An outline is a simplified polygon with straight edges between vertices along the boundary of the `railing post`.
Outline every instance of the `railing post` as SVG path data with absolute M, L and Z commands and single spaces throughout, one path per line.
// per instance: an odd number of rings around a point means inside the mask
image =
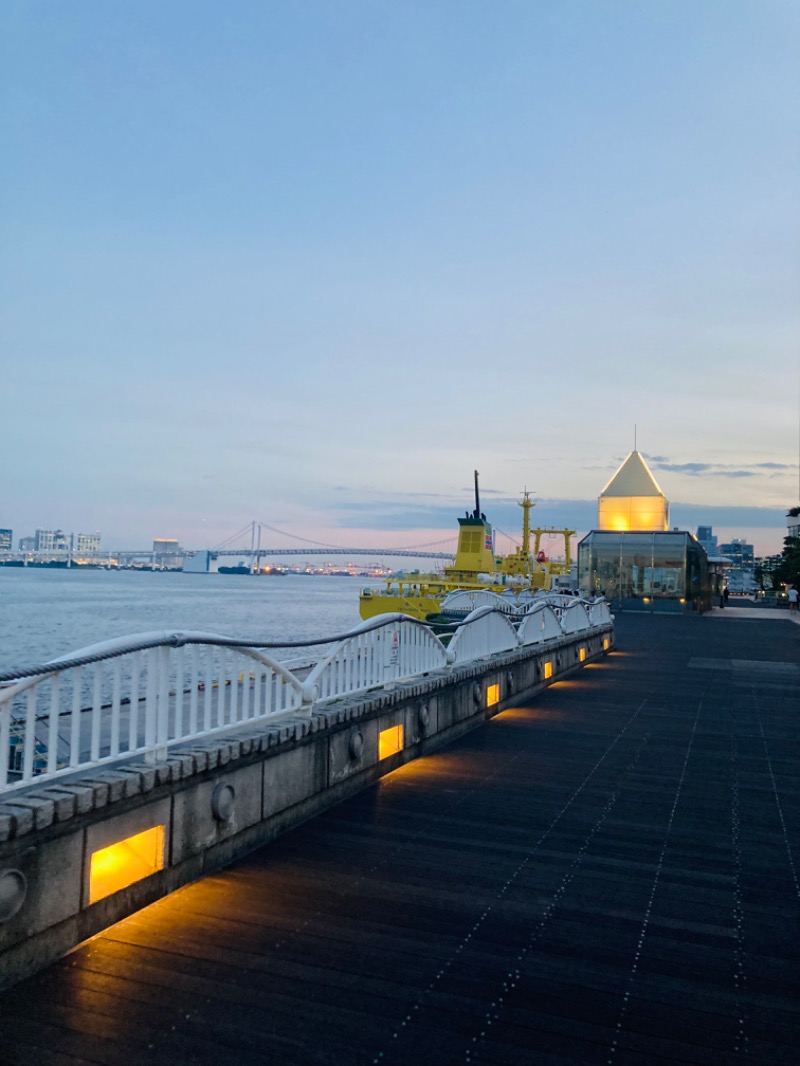
M 7 703 L 0 705 L 0 789 L 6 786 L 10 760 L 11 756 L 10 733 L 10 705 Z
M 144 730 L 145 761 L 149 763 L 155 762 L 155 750 L 157 743 L 157 725 L 158 664 L 157 649 L 151 648 L 146 653 L 145 711 Z
M 170 698 L 169 684 L 170 672 L 170 647 L 162 646 L 157 649 L 158 677 L 155 747 L 149 755 L 148 762 L 153 763 L 165 761 L 167 757 L 167 748 L 169 732 L 169 720 Z

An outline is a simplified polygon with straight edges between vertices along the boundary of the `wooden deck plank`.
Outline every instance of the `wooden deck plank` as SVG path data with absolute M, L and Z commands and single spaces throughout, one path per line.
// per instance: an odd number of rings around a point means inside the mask
M 718 667 L 735 659 L 795 663 L 800 657 L 800 628 L 775 622 L 622 617 L 618 621 L 619 652 L 575 681 L 554 686 L 530 706 L 512 709 L 438 754 L 411 765 L 241 862 L 142 911 L 0 997 L 0 1023 L 14 1035 L 1 1051 L 9 1065 L 102 1066 L 281 1063 L 302 1066 L 477 1062 L 497 1065 L 591 1062 L 648 1066 L 666 1062 L 770 1064 L 797 1061 L 800 907 L 791 848 L 800 834 L 800 685 L 794 672 Z

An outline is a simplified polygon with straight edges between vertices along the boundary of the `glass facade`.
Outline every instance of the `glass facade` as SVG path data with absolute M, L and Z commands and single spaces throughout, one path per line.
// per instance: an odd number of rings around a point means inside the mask
M 681 612 L 686 610 L 705 611 L 711 608 L 711 584 L 706 553 L 690 533 L 681 531 L 620 533 L 608 531 L 592 531 L 578 545 L 578 565 L 579 587 L 586 594 L 602 592 L 615 610 L 632 610 Z

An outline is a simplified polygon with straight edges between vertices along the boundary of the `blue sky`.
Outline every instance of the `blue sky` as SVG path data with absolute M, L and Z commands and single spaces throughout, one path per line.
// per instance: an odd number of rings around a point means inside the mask
M 447 535 L 470 502 L 472 469 L 480 469 L 485 509 L 498 526 L 515 534 L 520 520 L 513 501 L 525 486 L 536 494 L 541 523 L 592 528 L 598 493 L 636 441 L 672 504 L 672 523 L 751 538 L 762 552 L 780 549 L 787 507 L 798 503 L 800 435 L 800 8 L 793 0 L 481 2 L 116 2 L 5 2 L 0 9 L 0 262 L 3 423 L 0 524 L 23 536 L 37 527 L 102 531 L 105 546 L 144 545 L 155 536 L 175 536 L 190 547 L 212 546 L 253 519 L 337 544 L 421 544 Z

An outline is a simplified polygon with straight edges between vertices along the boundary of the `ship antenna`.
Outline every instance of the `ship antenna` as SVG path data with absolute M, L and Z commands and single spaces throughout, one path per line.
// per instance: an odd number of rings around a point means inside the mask
M 479 474 L 477 470 L 474 471 L 475 503 L 474 518 L 478 519 L 481 517 L 479 495 L 478 480 Z

